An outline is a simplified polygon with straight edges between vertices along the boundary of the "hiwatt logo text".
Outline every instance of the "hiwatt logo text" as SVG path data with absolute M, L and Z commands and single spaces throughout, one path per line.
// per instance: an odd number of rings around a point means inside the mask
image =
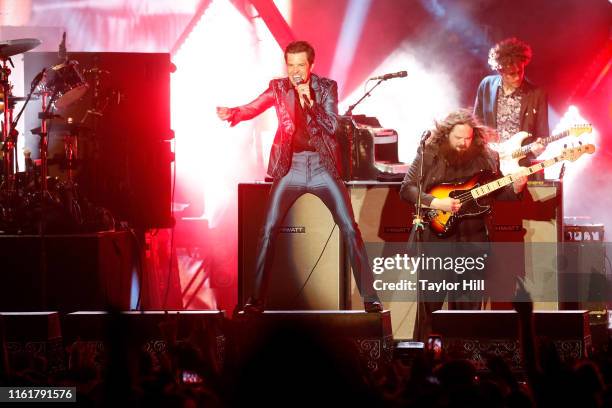
M 294 233 L 292 234 L 301 233 L 306 233 L 306 228 L 303 226 L 283 226 L 279 228 L 279 232 L 282 233 Z
M 410 233 L 411 228 L 410 227 L 402 226 L 385 226 L 384 228 L 384 232 L 390 234 L 401 234 Z

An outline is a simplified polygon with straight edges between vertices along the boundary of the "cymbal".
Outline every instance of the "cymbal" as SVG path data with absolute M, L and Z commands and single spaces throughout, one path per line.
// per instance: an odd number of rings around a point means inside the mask
M 4 41 L 0 42 L 0 59 L 5 59 L 11 56 L 25 52 L 30 50 L 36 47 L 41 44 L 41 40 L 30 38 L 24 39 L 17 39 Z

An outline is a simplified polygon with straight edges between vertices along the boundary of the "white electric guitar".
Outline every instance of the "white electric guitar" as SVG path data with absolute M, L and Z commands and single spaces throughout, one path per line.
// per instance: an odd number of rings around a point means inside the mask
M 489 146 L 499 154 L 501 171 L 503 175 L 508 175 L 517 172 L 521 166 L 518 163 L 520 159 L 528 155 L 532 150 L 534 143 L 522 146 L 523 140 L 531 135 L 527 132 L 521 131 L 512 136 L 511 138 L 501 143 L 490 143 Z M 546 145 L 560 139 L 571 135 L 575 136 L 579 136 L 585 133 L 590 133 L 593 127 L 589 124 L 582 124 L 580 125 L 575 125 L 568 129 L 545 138 L 541 138 L 541 144 Z

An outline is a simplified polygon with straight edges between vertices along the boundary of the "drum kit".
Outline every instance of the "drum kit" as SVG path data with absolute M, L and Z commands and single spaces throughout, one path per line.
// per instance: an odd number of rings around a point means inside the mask
M 2 164 L 2 172 L 0 182 L 0 233 L 11 233 L 76 232 L 83 223 L 82 213 L 73 171 L 78 162 L 77 137 L 83 126 L 70 121 L 52 126 L 54 130 L 64 129 L 64 163 L 67 170 L 67 180 L 62 180 L 48 176 L 48 152 L 49 126 L 52 120 L 58 117 L 56 113 L 64 110 L 83 97 L 89 89 L 89 85 L 79 70 L 78 62 L 66 59 L 60 63 L 49 68 L 44 68 L 32 81 L 29 94 L 24 97 L 12 95 L 13 86 L 9 80 L 12 64 L 11 57 L 36 48 L 41 42 L 36 39 L 27 38 L 0 42 L 0 111 L 3 115 L 0 157 Z M 40 160 L 38 167 L 30 157 L 30 152 L 25 151 L 25 170 L 20 172 L 17 157 L 18 134 L 16 126 L 27 105 L 31 99 L 40 99 L 41 107 L 38 117 L 41 127 L 32 130 L 32 134 L 40 136 L 39 153 Z M 25 102 L 17 115 L 13 118 L 16 102 Z

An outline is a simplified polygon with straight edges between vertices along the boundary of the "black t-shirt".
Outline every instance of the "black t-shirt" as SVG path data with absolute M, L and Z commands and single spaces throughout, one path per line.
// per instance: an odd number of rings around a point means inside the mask
M 295 96 L 295 121 L 296 129 L 292 139 L 292 146 L 293 152 L 311 151 L 315 151 L 315 149 L 312 145 L 310 141 L 311 136 L 307 129 L 306 122 L 306 116 L 304 110 L 301 105 L 298 93 L 296 91 Z

